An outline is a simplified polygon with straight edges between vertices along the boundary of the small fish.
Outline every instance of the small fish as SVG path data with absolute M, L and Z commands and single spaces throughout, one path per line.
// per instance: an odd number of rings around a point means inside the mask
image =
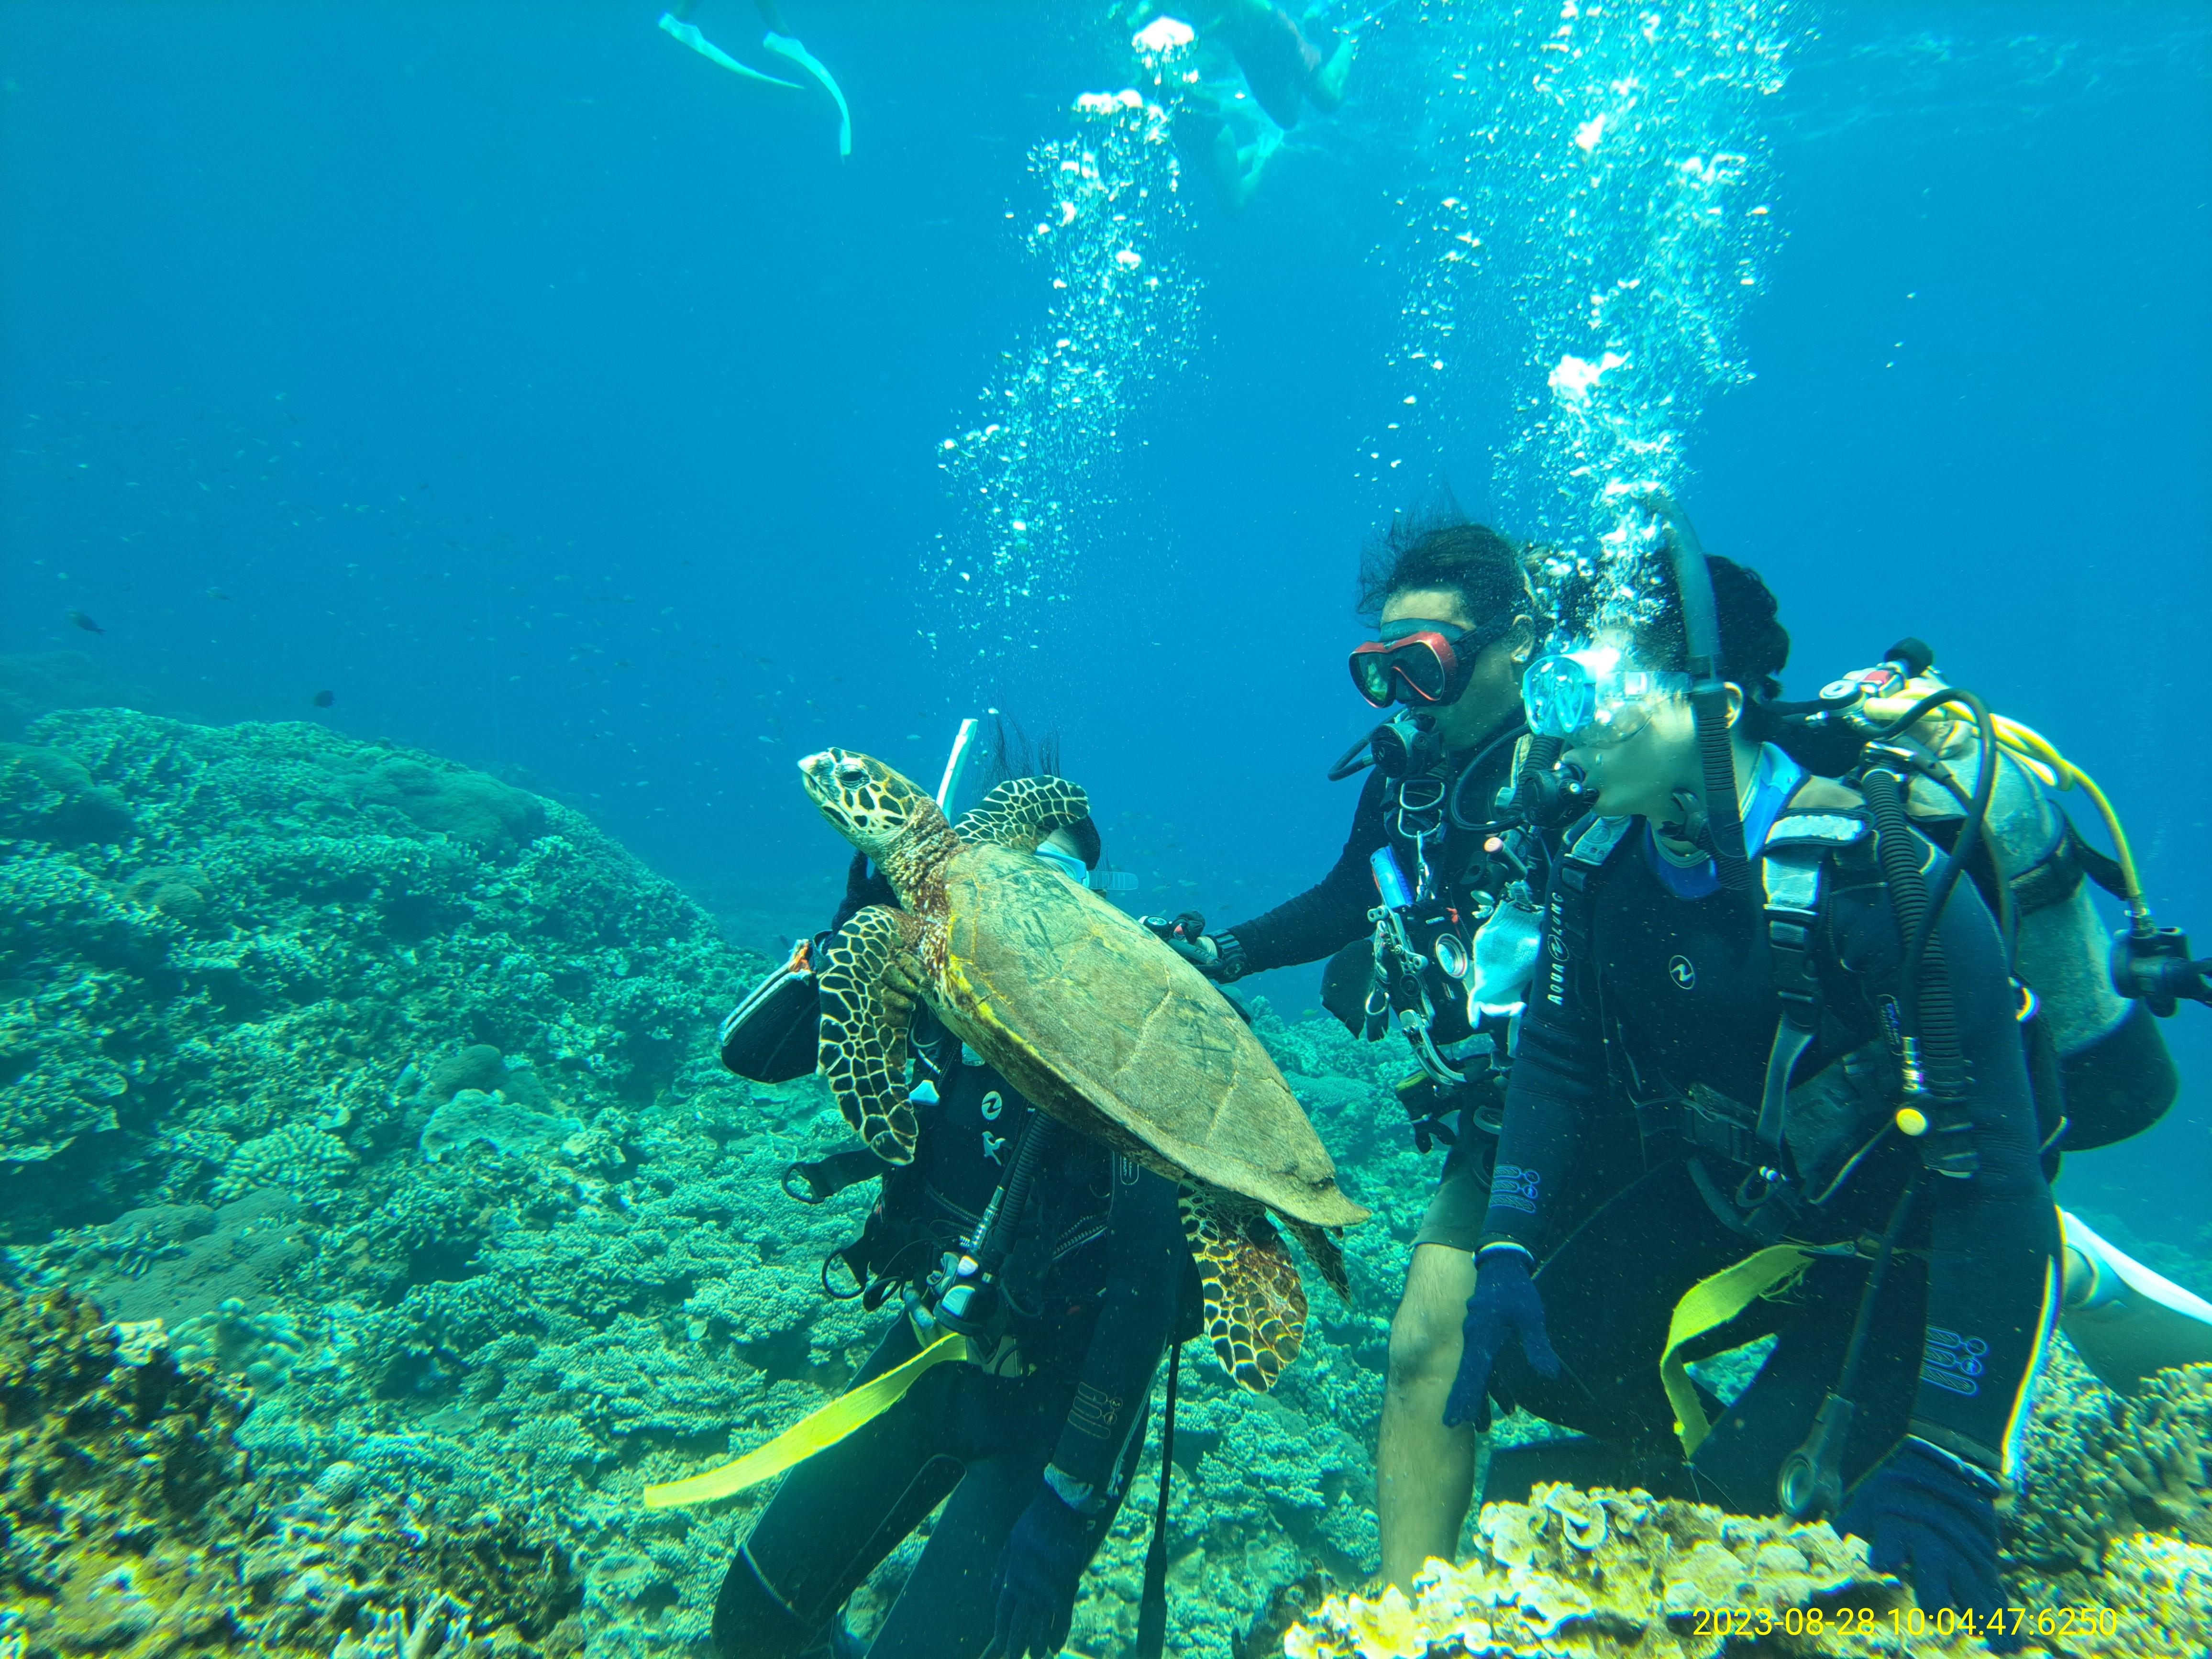
M 321 690 L 315 692 L 311 700 L 313 706 L 319 708 L 328 708 L 333 706 L 335 700 L 334 692 L 329 690 Z
M 88 614 L 81 611 L 71 609 L 66 613 L 70 622 L 79 629 L 94 634 L 104 634 L 106 630 Z
M 211 599 L 222 601 L 228 601 L 231 596 L 219 587 L 210 587 L 205 590 L 206 597 Z

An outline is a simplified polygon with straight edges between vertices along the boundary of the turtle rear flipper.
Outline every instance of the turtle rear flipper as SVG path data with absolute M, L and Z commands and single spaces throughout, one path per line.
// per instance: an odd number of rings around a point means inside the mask
M 1005 781 L 995 786 L 976 806 L 963 815 L 954 828 L 963 841 L 994 842 L 1024 853 L 1032 853 L 1054 831 L 1076 824 L 1089 816 L 1088 793 L 1079 786 L 1058 776 L 1041 775 Z
M 908 1017 L 893 1014 L 882 996 L 882 980 L 893 958 L 921 932 L 918 921 L 905 912 L 870 905 L 857 912 L 828 943 L 819 972 L 819 1066 L 844 1117 L 873 1152 L 894 1165 L 911 1162 L 918 1136 L 918 1120 L 907 1096 L 905 1081 L 908 1055 Z
M 1299 1273 L 1267 1212 L 1256 1206 L 1234 1204 L 1216 1193 L 1186 1185 L 1180 1197 L 1182 1221 L 1203 1285 L 1205 1332 L 1222 1367 L 1235 1382 L 1255 1393 L 1265 1393 L 1300 1352 L 1308 1305 Z

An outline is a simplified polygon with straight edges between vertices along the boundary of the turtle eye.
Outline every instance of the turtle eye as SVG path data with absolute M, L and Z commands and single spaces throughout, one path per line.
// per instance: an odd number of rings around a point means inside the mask
M 839 763 L 836 769 L 836 775 L 841 781 L 848 783 L 857 783 L 866 777 L 866 769 L 864 764 L 856 760 L 848 760 Z

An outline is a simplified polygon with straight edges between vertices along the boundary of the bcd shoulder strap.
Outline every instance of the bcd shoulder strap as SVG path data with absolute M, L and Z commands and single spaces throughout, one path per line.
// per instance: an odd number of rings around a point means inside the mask
M 1765 902 L 1763 916 L 1782 1012 L 1765 1067 L 1757 1132 L 1760 1145 L 1777 1170 L 1781 1166 L 1786 1104 L 1793 1068 L 1819 1033 L 1826 1006 L 1814 948 L 1824 933 L 1828 868 L 1834 853 L 1864 841 L 1871 832 L 1863 817 L 1836 811 L 1807 811 L 1779 817 L 1767 835 L 1761 858 Z
M 1542 994 L 1554 1007 L 1565 1007 L 1570 965 L 1587 959 L 1592 936 L 1591 889 L 1594 878 L 1619 849 L 1637 818 L 1621 817 L 1585 818 L 1569 829 L 1562 842 L 1565 850 L 1558 866 L 1547 907 L 1547 951 L 1548 971 Z

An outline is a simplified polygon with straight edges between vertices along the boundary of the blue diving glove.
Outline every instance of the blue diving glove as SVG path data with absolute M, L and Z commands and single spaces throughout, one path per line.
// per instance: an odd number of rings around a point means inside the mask
M 1480 1419 L 1494 1363 L 1509 1341 L 1517 1342 L 1532 1367 L 1547 1379 L 1559 1376 L 1561 1364 L 1548 1338 L 1541 1297 L 1529 1273 L 1530 1257 L 1521 1247 L 1495 1245 L 1478 1253 L 1478 1285 L 1468 1304 L 1460 1366 L 1443 1415 L 1445 1426 L 1455 1427 Z
M 1004 1549 L 990 1592 L 996 1603 L 995 1632 L 991 1651 L 1000 1659 L 1053 1659 L 1067 1643 L 1079 1583 L 1092 1551 L 1093 1524 L 1045 1484 L 1015 1524 Z
M 1872 1568 L 1908 1578 L 1921 1609 L 1932 1615 L 1945 1608 L 1992 1615 L 2006 1603 L 1998 1574 L 1998 1532 L 1994 1502 L 2000 1488 L 1993 1476 L 1910 1436 L 1855 1488 L 1835 1522 L 1836 1531 L 1854 1534 L 1869 1540 Z M 2018 1635 L 1991 1632 L 1986 1638 L 1994 1652 L 2017 1651 L 2021 1644 Z

